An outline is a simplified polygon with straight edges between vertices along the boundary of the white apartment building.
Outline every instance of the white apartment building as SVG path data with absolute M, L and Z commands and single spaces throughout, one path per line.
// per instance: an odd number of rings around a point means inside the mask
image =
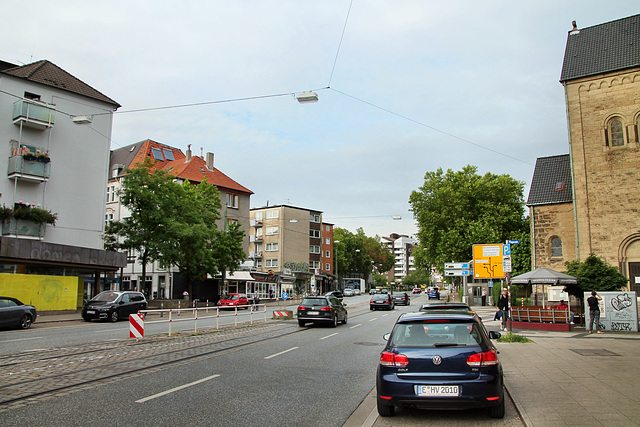
M 105 187 L 108 175 L 110 136 L 112 131 L 113 113 L 121 105 L 47 60 L 20 66 L 0 61 L 0 173 L 6 173 L 5 179 L 0 180 L 0 205 L 3 215 L 0 219 L 0 293 L 13 295 L 25 303 L 33 303 L 38 310 L 75 310 L 82 302 L 83 297 L 109 285 L 108 272 L 114 273 L 127 264 L 125 254 L 103 250 Z M 39 224 L 35 215 L 40 208 L 58 215 L 55 224 Z
M 401 235 L 394 233 L 387 237 L 382 237 L 383 241 L 387 246 L 390 252 L 394 255 L 395 259 L 394 268 L 387 273 L 388 282 L 401 283 L 403 279 L 410 271 L 415 271 L 414 262 L 413 249 L 418 244 L 417 240 L 413 236 Z

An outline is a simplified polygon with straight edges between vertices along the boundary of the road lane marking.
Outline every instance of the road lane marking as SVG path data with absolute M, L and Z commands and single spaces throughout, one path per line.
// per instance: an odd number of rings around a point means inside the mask
M 354 329 L 361 326 L 361 324 L 357 324 L 355 325 L 350 327 L 350 329 Z
M 322 340 L 332 337 L 336 335 L 338 335 L 338 333 L 335 333 L 331 334 L 327 336 L 320 338 L 320 340 Z
M 187 384 L 182 385 L 165 391 L 136 401 L 136 403 L 143 403 L 150 400 L 181 390 L 210 380 L 221 376 L 216 374 Z
M 263 358 L 266 360 L 276 357 L 294 350 L 298 349 L 300 347 L 294 347 L 289 349 L 272 355 Z
M 373 318 L 368 321 L 371 322 L 377 320 L 377 318 Z
M 17 339 L 5 340 L 0 341 L 1 342 L 3 343 L 8 342 L 14 342 L 18 341 L 31 340 L 40 339 L 43 337 L 29 337 L 27 338 L 21 338 Z

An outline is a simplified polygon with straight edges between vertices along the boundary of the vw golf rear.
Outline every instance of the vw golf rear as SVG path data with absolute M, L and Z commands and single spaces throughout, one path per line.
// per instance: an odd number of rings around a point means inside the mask
M 396 406 L 410 406 L 420 408 L 445 409 L 489 408 L 489 415 L 494 418 L 503 418 L 505 409 L 502 368 L 497 356 L 497 352 L 489 338 L 498 338 L 501 334 L 494 332 L 488 333 L 475 313 L 455 313 L 448 310 L 404 314 L 398 319 L 381 355 L 377 375 L 377 406 L 380 416 L 393 416 Z

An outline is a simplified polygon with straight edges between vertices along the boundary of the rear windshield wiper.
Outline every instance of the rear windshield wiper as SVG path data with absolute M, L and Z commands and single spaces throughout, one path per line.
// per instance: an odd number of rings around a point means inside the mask
M 466 346 L 466 344 L 450 343 L 436 343 L 435 342 L 434 347 L 442 347 L 459 346 Z

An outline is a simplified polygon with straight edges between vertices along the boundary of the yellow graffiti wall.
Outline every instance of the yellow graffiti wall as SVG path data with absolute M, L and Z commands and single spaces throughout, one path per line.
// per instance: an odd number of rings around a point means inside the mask
M 79 278 L 74 276 L 56 276 L 34 275 L 12 274 L 0 274 L 0 295 L 5 296 L 13 297 L 18 299 L 25 304 L 32 305 L 39 311 L 77 310 L 79 301 L 82 302 L 82 296 L 78 293 L 83 291 L 79 284 Z

